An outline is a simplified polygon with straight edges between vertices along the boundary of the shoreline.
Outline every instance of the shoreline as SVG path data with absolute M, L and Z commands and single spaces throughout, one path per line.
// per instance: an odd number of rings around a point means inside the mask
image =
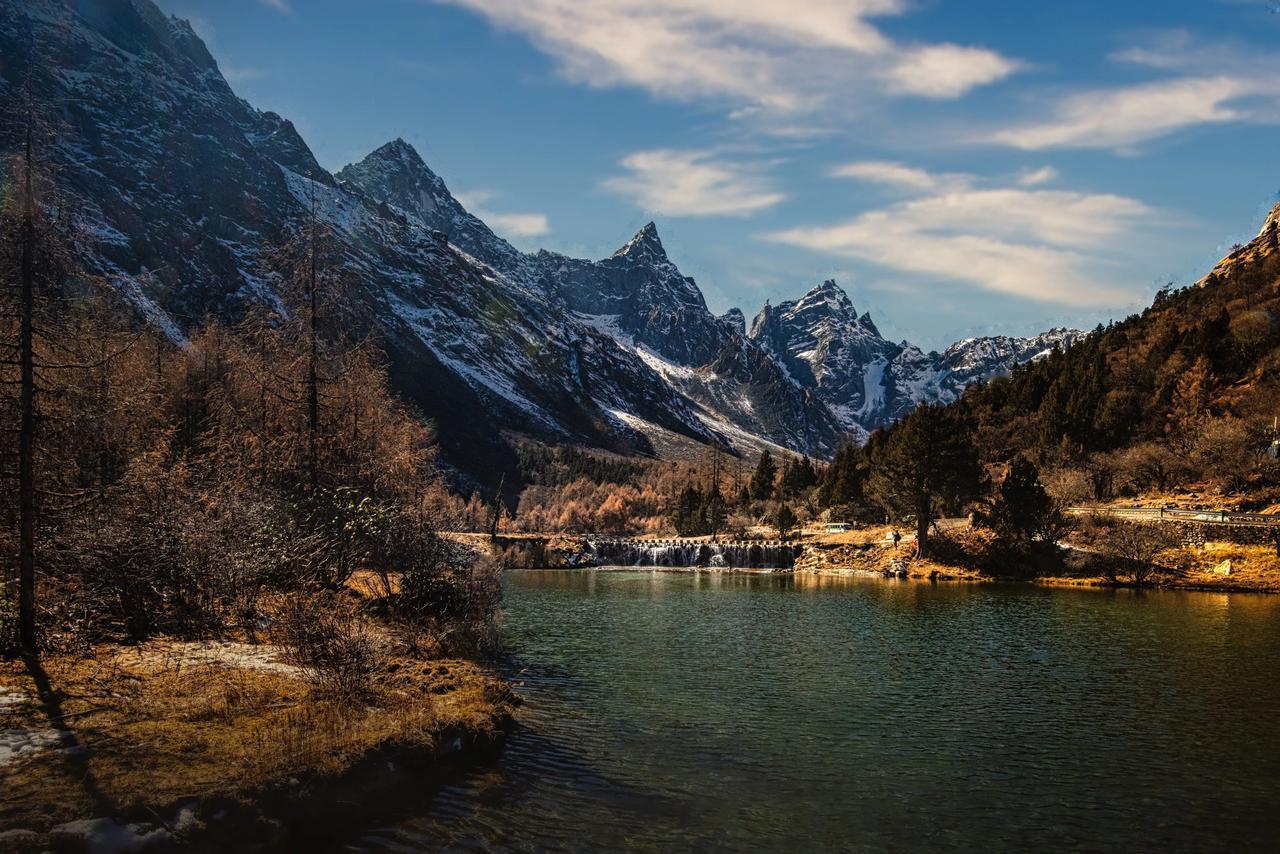
M 540 534 L 500 535 L 492 551 L 497 557 L 516 558 L 506 565 L 507 571 L 581 569 L 601 571 L 644 570 L 666 572 L 705 572 L 755 574 L 795 573 L 831 577 L 845 576 L 900 577 L 921 580 L 979 583 L 1023 583 L 1044 587 L 1135 588 L 1131 582 L 1111 582 L 1089 566 L 1091 552 L 1072 545 L 1063 570 L 1033 577 L 993 575 L 983 569 L 980 546 L 958 544 L 975 534 L 965 531 L 959 540 L 923 559 L 911 557 L 908 540 L 894 547 L 883 536 L 892 529 L 886 526 L 832 535 L 807 535 L 789 541 L 800 550 L 793 567 L 660 566 L 644 565 L 596 566 L 586 544 L 593 536 L 581 534 Z M 1189 553 L 1192 562 L 1178 571 L 1159 572 L 1143 584 L 1142 588 L 1214 592 L 1280 594 L 1280 559 L 1269 557 L 1266 549 L 1216 542 Z M 1214 567 L 1225 559 L 1236 562 L 1232 574 L 1219 574 Z M 512 543 L 539 542 L 537 550 L 514 551 Z M 688 538 L 689 544 L 702 544 L 706 538 Z M 479 535 L 465 535 L 475 544 Z M 655 542 L 671 542 L 668 537 Z
M 980 584 L 1011 584 L 1055 588 L 1084 588 L 1100 590 L 1136 589 L 1193 592 L 1248 593 L 1267 595 L 1280 595 L 1280 582 L 1270 585 L 1225 581 L 1221 582 L 1172 580 L 1145 583 L 1141 588 L 1126 582 L 1110 582 L 1100 577 L 1051 576 L 1027 578 L 987 575 L 969 570 L 954 568 L 926 572 L 909 570 L 903 575 L 896 576 L 879 570 L 854 567 L 833 567 L 813 569 L 641 566 L 536 566 L 512 568 L 508 572 L 562 572 L 575 571 L 609 573 L 632 572 L 651 572 L 681 574 L 786 575 L 817 578 L 858 578 Z
M 518 697 L 493 670 L 466 660 L 397 658 L 386 669 L 387 694 L 374 705 L 340 703 L 314 694 L 302 677 L 264 645 L 158 641 L 132 647 L 103 645 L 88 658 L 47 657 L 34 677 L 20 660 L 0 665 L 0 851 L 94 850 L 114 839 L 115 850 L 227 850 L 227 846 L 283 851 L 324 844 L 383 815 L 393 816 L 408 796 L 420 797 L 451 779 L 458 770 L 499 750 L 514 726 Z

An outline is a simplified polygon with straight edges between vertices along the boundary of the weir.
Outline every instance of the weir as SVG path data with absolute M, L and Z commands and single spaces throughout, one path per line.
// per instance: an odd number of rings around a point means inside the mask
M 597 565 L 672 567 L 749 568 L 791 569 L 801 551 L 800 546 L 778 542 L 737 542 L 715 543 L 675 539 L 669 540 L 621 540 L 593 540 L 586 543 Z

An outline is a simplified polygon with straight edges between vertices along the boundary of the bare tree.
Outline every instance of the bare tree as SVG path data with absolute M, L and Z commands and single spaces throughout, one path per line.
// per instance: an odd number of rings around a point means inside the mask
M 1178 539 L 1167 529 L 1159 525 L 1134 524 L 1121 522 L 1108 527 L 1101 538 L 1101 549 L 1110 559 L 1104 567 L 1104 576 L 1113 583 L 1119 583 L 1126 575 L 1134 585 L 1141 587 L 1161 568 L 1156 561 L 1161 553 L 1178 545 Z
M 19 339 L 18 349 L 19 371 L 19 434 L 18 457 L 19 505 L 19 642 L 24 652 L 32 656 L 36 652 L 37 638 L 35 611 L 35 393 L 34 348 L 36 209 L 33 175 L 34 165 L 34 100 L 32 90 L 32 78 L 28 74 L 26 98 L 26 123 L 22 172 L 22 200 L 20 232 Z

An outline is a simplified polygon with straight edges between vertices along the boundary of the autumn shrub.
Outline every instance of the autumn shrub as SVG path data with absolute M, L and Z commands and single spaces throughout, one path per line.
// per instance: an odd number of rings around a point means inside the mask
M 47 603 L 68 611 L 58 625 L 77 624 L 89 643 L 120 633 L 136 641 L 160 633 L 196 638 L 215 636 L 237 626 L 253 637 L 260 617 L 259 602 L 267 592 L 294 589 L 307 580 L 312 567 L 330 550 L 322 539 L 299 529 L 280 503 L 225 484 L 195 483 L 185 467 L 159 465 L 154 458 L 138 462 L 111 490 L 107 500 L 95 502 L 73 516 L 64 517 L 53 539 L 59 546 L 49 567 Z
M 352 603 L 336 592 L 326 591 L 320 593 L 298 592 L 285 598 L 272 623 L 270 630 L 272 641 L 281 647 L 285 661 L 302 671 L 306 678 L 324 692 L 344 701 L 357 702 L 368 699 L 373 692 L 373 677 L 384 665 L 377 635 L 369 622 Z

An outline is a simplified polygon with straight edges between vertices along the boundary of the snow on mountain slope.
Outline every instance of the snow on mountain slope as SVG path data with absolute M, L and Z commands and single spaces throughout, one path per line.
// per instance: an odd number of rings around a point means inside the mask
M 521 253 L 464 208 L 407 142 L 395 139 L 332 176 L 324 171 L 290 121 L 237 98 L 189 24 L 164 15 L 148 0 L 0 0 L 0 111 L 14 115 L 31 43 L 42 46 L 35 78 L 40 102 L 61 105 L 61 130 L 49 151 L 58 179 L 78 204 L 85 263 L 116 283 L 141 314 L 179 340 L 188 325 L 208 315 L 234 317 L 248 302 L 277 300 L 265 256 L 308 216 L 312 202 L 333 227 L 365 329 L 378 332 L 388 351 L 393 382 L 434 424 L 447 459 L 483 480 L 513 468 L 507 433 L 622 450 L 652 452 L 646 431 L 742 448 L 783 447 L 819 456 L 828 455 L 845 436 L 894 419 L 920 400 L 953 396 L 965 383 L 1052 346 L 1053 340 L 985 339 L 960 343 L 938 356 L 886 341 L 834 283 L 824 283 L 799 300 L 765 308 L 748 333 L 741 311 L 714 316 L 697 285 L 670 259 L 652 222 L 608 258 L 586 261 L 548 252 Z M 12 122 L 0 126 L 0 151 L 13 152 L 19 144 Z
M 926 353 L 908 342 L 893 343 L 882 336 L 867 313 L 859 316 L 844 290 L 828 279 L 798 299 L 764 307 L 754 320 L 749 337 L 779 356 L 793 376 L 825 401 L 848 431 L 871 430 L 896 420 L 918 404 L 954 401 L 968 384 L 1004 373 L 1017 364 L 1036 358 L 1057 346 L 1066 347 L 1082 333 L 1059 328 L 1028 339 L 1001 336 L 968 339 L 955 343 L 943 353 Z

